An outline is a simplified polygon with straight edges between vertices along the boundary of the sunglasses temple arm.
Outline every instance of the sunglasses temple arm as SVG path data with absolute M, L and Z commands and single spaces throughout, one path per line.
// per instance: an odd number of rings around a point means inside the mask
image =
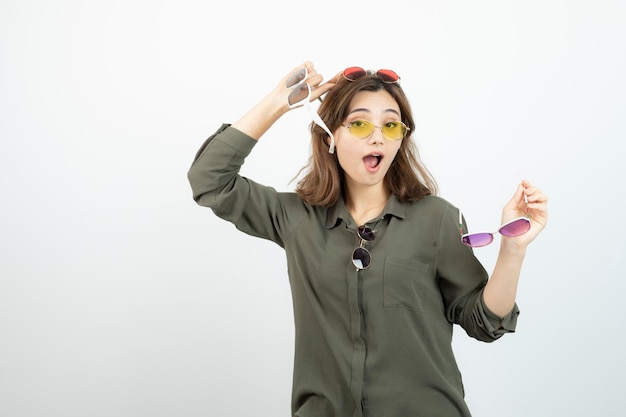
M 334 136 L 328 127 L 316 111 L 312 108 L 308 102 L 305 105 L 315 123 L 326 131 L 330 138 L 330 142 L 329 153 L 334 154 L 335 143 Z

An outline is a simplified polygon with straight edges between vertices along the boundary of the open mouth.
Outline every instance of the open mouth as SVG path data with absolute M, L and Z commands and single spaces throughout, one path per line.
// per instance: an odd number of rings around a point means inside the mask
M 373 153 L 365 156 L 363 159 L 365 166 L 370 169 L 373 169 L 378 167 L 383 158 L 383 155 L 379 153 Z

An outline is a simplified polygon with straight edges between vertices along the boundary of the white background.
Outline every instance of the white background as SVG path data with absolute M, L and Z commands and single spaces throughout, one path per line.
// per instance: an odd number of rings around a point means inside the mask
M 0 15 L 0 417 L 288 416 L 293 358 L 293 316 L 283 253 L 276 245 L 244 235 L 193 202 L 186 174 L 198 146 L 223 122 L 233 122 L 295 66 L 310 58 L 327 79 L 349 65 L 397 70 L 413 106 L 418 125 L 414 136 L 446 199 L 462 208 L 472 230 L 492 230 L 500 223 L 500 212 L 522 176 L 543 189 L 550 198 L 550 225 L 529 248 L 518 296 L 521 313 L 517 332 L 487 345 L 456 331 L 454 345 L 465 382 L 468 403 L 476 417 L 626 416 L 623 398 L 626 342 L 623 317 L 625 236 L 624 201 L 626 118 L 626 55 L 624 47 L 626 7 L 622 1 L 313 1 L 71 1 L 3 0 Z M 293 189 L 292 179 L 308 157 L 308 114 L 296 109 L 273 126 L 250 157 L 242 173 L 281 190 Z M 475 252 L 489 270 L 493 266 L 498 244 Z

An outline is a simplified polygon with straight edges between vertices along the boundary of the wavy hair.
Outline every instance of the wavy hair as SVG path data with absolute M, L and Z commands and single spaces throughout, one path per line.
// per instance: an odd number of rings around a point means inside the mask
M 415 144 L 410 134 L 416 129 L 409 102 L 399 83 L 386 83 L 370 72 L 365 76 L 351 82 L 341 77 L 336 84 L 326 95 L 317 112 L 333 133 L 335 132 L 347 117 L 352 99 L 356 94 L 362 91 L 374 92 L 384 90 L 388 92 L 398 104 L 402 118 L 402 122 L 410 128 L 409 135 L 403 139 L 397 154 L 384 179 L 386 187 L 402 202 L 417 201 L 425 196 L 437 194 L 437 185 L 432 175 L 422 162 Z M 297 174 L 305 174 L 297 183 L 296 192 L 304 201 L 312 205 L 328 207 L 334 205 L 343 194 L 344 173 L 335 154 L 328 153 L 330 136 L 320 127 L 313 122 L 310 127 L 312 151 L 307 163 Z

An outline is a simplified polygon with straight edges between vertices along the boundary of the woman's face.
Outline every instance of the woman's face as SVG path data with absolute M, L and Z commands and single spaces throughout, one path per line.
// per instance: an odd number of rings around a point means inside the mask
M 339 163 L 345 173 L 346 186 L 351 189 L 362 187 L 383 186 L 383 180 L 401 145 L 402 140 L 391 140 L 385 139 L 381 129 L 375 128 L 371 136 L 361 139 L 353 136 L 347 127 L 352 122 L 359 120 L 366 120 L 377 126 L 383 126 L 387 123 L 402 120 L 399 107 L 394 98 L 386 90 L 373 91 L 362 91 L 356 94 L 351 101 L 348 115 L 334 134 L 336 142 L 336 151 Z

